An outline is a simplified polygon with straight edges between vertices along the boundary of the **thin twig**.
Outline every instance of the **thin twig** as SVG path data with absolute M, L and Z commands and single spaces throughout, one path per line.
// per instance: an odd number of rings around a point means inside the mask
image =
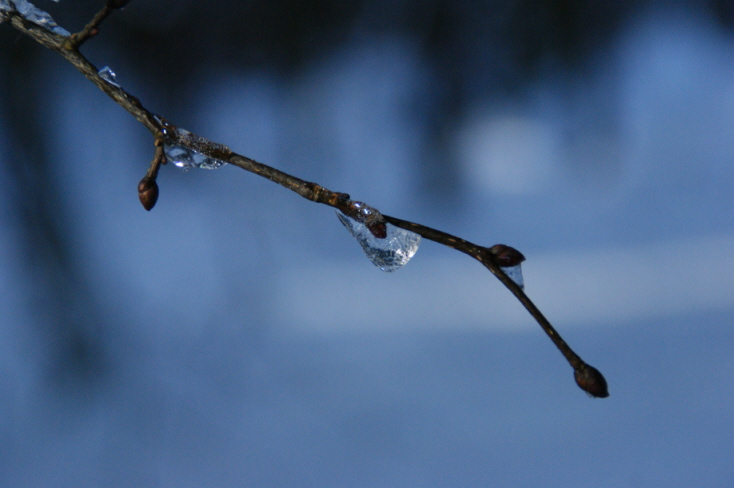
M 119 86 L 109 83 L 98 74 L 98 69 L 79 52 L 78 47 L 96 32 L 99 24 L 114 9 L 128 2 L 117 0 L 108 0 L 107 4 L 94 18 L 81 33 L 68 37 L 59 36 L 25 19 L 15 12 L 0 11 L 1 20 L 8 21 L 17 29 L 48 48 L 58 52 L 91 81 L 152 132 L 155 139 L 156 153 L 147 173 L 138 186 L 140 199 L 146 209 L 152 208 L 158 195 L 158 188 L 155 181 L 160 165 L 166 163 L 163 147 L 167 137 L 171 137 L 176 128 L 146 109 L 137 98 Z M 592 397 L 608 397 L 607 383 L 600 372 L 583 361 L 561 337 L 555 329 L 519 285 L 504 272 L 491 248 L 483 247 L 447 233 L 419 224 L 384 215 L 384 222 L 418 234 L 425 238 L 467 254 L 477 260 L 491 272 L 515 295 L 561 352 L 574 370 L 575 379 L 578 385 Z M 353 204 L 348 194 L 331 191 L 317 184 L 300 179 L 247 157 L 231 152 L 227 147 L 195 136 L 201 142 L 194 149 L 209 157 L 221 160 L 279 184 L 311 201 L 331 206 L 348 214 Z
M 82 31 L 72 34 L 65 42 L 65 49 L 77 50 L 86 40 L 98 34 L 99 32 L 99 26 L 104 19 L 115 9 L 106 3 L 105 5 L 84 28 Z

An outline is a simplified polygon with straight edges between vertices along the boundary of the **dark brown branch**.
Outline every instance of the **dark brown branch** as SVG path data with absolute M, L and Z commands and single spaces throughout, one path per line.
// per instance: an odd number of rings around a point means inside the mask
M 125 0 L 108 0 L 107 4 L 81 32 L 67 38 L 53 33 L 26 20 L 16 13 L 0 11 L 3 20 L 9 20 L 14 27 L 65 58 L 85 76 L 151 131 L 155 138 L 156 153 L 147 173 L 138 186 L 139 195 L 144 207 L 150 211 L 159 195 L 156 179 L 160 165 L 165 163 L 164 144 L 169 141 L 180 144 L 186 141 L 176 139 L 176 128 L 144 108 L 138 99 L 120 87 L 108 82 L 99 75 L 97 68 L 78 51 L 78 47 L 96 32 L 99 24 L 113 9 L 125 4 Z M 423 225 L 376 213 L 382 221 L 418 234 L 425 238 L 462 252 L 477 260 L 499 279 L 525 307 L 561 352 L 574 370 L 575 379 L 578 385 L 592 397 L 608 397 L 607 383 L 600 372 L 583 361 L 561 337 L 555 329 L 519 285 L 512 280 L 503 270 L 495 250 L 499 247 L 511 250 L 524 259 L 520 253 L 506 246 L 483 247 L 444 232 Z M 192 149 L 214 159 L 218 159 L 273 181 L 311 201 L 331 206 L 349 215 L 354 209 L 355 202 L 351 201 L 348 194 L 331 191 L 317 184 L 300 179 L 247 157 L 232 152 L 225 146 L 191 135 L 196 144 Z
M 98 69 L 90 62 L 75 48 L 66 46 L 69 38 L 55 34 L 13 12 L 0 12 L 0 15 L 5 17 L 13 27 L 27 35 L 46 47 L 59 53 L 88 79 L 102 90 L 124 109 L 130 113 L 154 135 L 162 129 L 160 120 L 153 114 L 143 107 L 139 100 L 122 88 L 109 83 L 98 74 Z
M 506 286 L 525 307 L 564 356 L 574 370 L 576 382 L 581 388 L 592 396 L 604 398 L 608 396 L 607 384 L 602 374 L 597 370 L 583 361 L 570 347 L 519 285 L 514 281 L 503 271 L 496 258 L 489 248 L 479 246 L 452 235 L 429 227 L 388 216 L 383 216 L 387 221 L 396 226 L 416 233 L 425 238 L 462 252 L 478 260 Z

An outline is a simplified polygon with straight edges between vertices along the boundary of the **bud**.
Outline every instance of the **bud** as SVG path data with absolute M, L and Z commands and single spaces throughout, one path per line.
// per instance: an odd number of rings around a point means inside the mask
M 109 8 L 116 9 L 120 9 L 125 7 L 130 1 L 131 0 L 107 0 L 106 3 Z
M 383 239 L 387 237 L 387 228 L 385 222 L 378 222 L 373 224 L 367 225 L 367 227 L 374 237 L 379 239 Z
M 491 247 L 489 251 L 495 258 L 499 266 L 504 267 L 511 267 L 516 266 L 525 261 L 524 255 L 515 249 L 511 247 L 502 244 L 498 244 Z
M 154 207 L 157 201 L 159 193 L 158 185 L 154 179 L 146 175 L 140 182 L 138 186 L 139 199 L 144 208 L 149 211 Z
M 387 228 L 384 218 L 379 211 L 362 202 L 356 201 L 350 201 L 347 206 L 346 213 L 348 216 L 361 223 L 367 227 L 374 237 L 379 239 L 383 239 L 387 237 Z
M 605 398 L 609 396 L 607 383 L 604 377 L 596 368 L 584 363 L 580 367 L 576 368 L 574 374 L 576 383 L 582 390 L 586 391 L 588 395 L 597 398 Z

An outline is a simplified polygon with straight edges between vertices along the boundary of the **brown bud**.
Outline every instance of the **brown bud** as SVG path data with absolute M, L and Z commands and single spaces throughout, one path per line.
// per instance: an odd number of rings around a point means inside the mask
M 383 239 L 387 237 L 387 228 L 385 222 L 378 222 L 366 226 L 374 236 L 379 239 Z
M 157 201 L 159 193 L 158 185 L 154 179 L 146 175 L 140 182 L 138 186 L 139 199 L 144 208 L 149 211 L 154 207 Z
M 525 261 L 524 255 L 515 249 L 511 247 L 502 244 L 498 244 L 491 247 L 489 251 L 495 258 L 500 267 L 509 267 L 516 266 Z
M 575 369 L 574 375 L 577 385 L 589 395 L 596 398 L 605 398 L 609 396 L 607 383 L 604 377 L 596 368 L 584 363 L 583 365 Z

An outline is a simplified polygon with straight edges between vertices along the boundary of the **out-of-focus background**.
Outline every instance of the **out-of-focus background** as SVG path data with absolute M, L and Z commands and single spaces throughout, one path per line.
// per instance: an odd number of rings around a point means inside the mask
M 580 355 L 607 375 L 611 398 L 591 401 L 573 383 L 572 371 L 531 317 L 486 269 L 462 254 L 425 240 L 410 264 L 393 274 L 374 268 L 329 208 L 313 204 L 268 181 L 230 166 L 213 171 L 161 168 L 159 202 L 151 213 L 142 210 L 135 190 L 153 155 L 152 136 L 59 56 L 0 24 L 0 483 L 4 487 L 538 487 L 734 487 L 734 2 L 721 0 L 667 2 L 402 0 L 134 1 L 108 19 L 83 51 L 98 67 L 111 66 L 119 83 L 171 122 L 296 176 L 351 195 L 391 215 L 429 225 L 484 245 L 507 243 L 524 252 L 526 290 Z M 80 30 L 103 1 L 38 1 L 66 30 Z

